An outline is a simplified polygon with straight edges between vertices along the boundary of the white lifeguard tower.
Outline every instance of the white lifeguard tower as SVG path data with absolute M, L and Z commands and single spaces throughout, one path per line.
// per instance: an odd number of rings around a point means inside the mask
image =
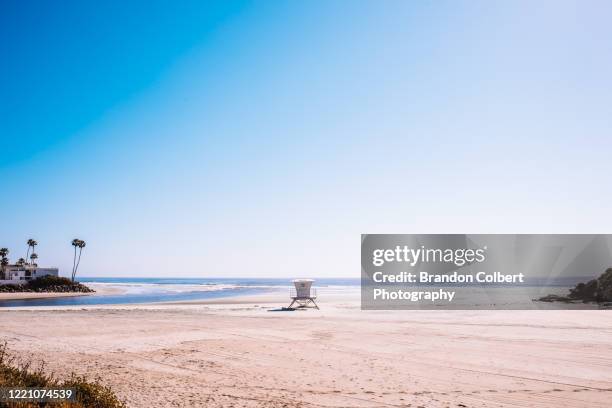
M 316 289 L 312 288 L 314 280 L 310 279 L 295 279 L 293 281 L 295 288 L 290 289 L 290 297 L 292 301 L 288 308 L 290 308 L 297 303 L 299 308 L 313 307 L 319 310 L 319 308 L 315 301 L 317 297 Z M 314 306 L 309 306 L 312 304 Z

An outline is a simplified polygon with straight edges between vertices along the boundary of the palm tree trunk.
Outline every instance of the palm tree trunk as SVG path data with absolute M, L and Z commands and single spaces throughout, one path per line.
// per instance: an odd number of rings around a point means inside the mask
M 75 269 L 73 279 L 74 282 L 74 277 L 75 277 L 78 270 L 78 269 L 80 262 L 81 255 L 82 251 L 82 247 L 80 247 L 79 250 L 79 254 Z
M 74 252 L 73 263 L 73 267 L 71 277 L 72 282 L 74 282 L 75 275 L 76 259 L 76 246 L 74 246 Z
M 30 247 L 32 246 L 28 245 L 28 249 L 26 254 L 26 258 L 25 259 L 27 264 L 29 257 L 28 259 L 29 255 Z

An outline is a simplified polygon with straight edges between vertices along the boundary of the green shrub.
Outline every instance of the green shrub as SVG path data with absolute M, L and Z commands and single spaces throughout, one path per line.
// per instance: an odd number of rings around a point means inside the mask
M 110 388 L 101 384 L 99 380 L 91 381 L 83 377 L 72 374 L 69 379 L 62 381 L 46 373 L 44 369 L 44 362 L 39 363 L 37 368 L 33 368 L 32 362 L 21 362 L 7 352 L 7 347 L 5 343 L 0 345 L 0 387 L 34 387 L 57 388 L 72 388 L 76 390 L 76 402 L 62 402 L 44 403 L 28 402 L 12 403 L 0 402 L 0 408 L 32 408 L 36 407 L 71 408 L 125 408 L 126 404 L 119 400 Z
M 39 277 L 33 280 L 28 281 L 28 285 L 32 288 L 44 288 L 52 286 L 72 286 L 73 282 L 68 278 L 49 275 Z

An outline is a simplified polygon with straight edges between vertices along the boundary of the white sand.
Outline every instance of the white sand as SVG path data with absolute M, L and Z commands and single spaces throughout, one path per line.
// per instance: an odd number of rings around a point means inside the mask
M 82 296 L 89 295 L 89 293 L 82 293 L 66 292 L 68 293 L 60 292 L 16 292 L 14 293 L 0 293 L 0 300 L 13 300 L 36 299 L 67 297 Z
M 65 292 L 26 292 L 4 293 L 0 293 L 0 301 L 5 300 L 16 300 L 35 299 L 56 298 L 67 297 L 101 295 L 114 295 L 126 292 L 119 287 L 97 283 L 86 283 L 85 285 L 89 287 L 95 291 L 95 293 Z
M 93 376 L 99 376 L 133 407 L 458 407 L 609 407 L 612 400 L 612 311 L 426 311 L 364 312 L 359 310 L 358 297 L 350 296 L 321 299 L 322 311 L 270 312 L 266 308 L 286 305 L 285 294 L 272 299 L 266 296 L 185 304 L 46 308 L 13 310 L 0 310 L 0 335 L 18 355 L 46 359 L 49 368 L 62 376 L 72 371 Z

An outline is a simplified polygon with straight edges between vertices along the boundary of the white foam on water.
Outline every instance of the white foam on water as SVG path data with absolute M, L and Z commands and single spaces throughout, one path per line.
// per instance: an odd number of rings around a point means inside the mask
M 123 282 L 119 283 L 107 282 L 85 282 L 83 283 L 95 290 L 96 286 L 105 289 L 118 289 L 124 294 L 152 294 L 196 292 L 212 292 L 242 289 L 279 289 L 279 286 L 253 285 L 221 284 L 176 284 L 154 283 L 131 283 Z

